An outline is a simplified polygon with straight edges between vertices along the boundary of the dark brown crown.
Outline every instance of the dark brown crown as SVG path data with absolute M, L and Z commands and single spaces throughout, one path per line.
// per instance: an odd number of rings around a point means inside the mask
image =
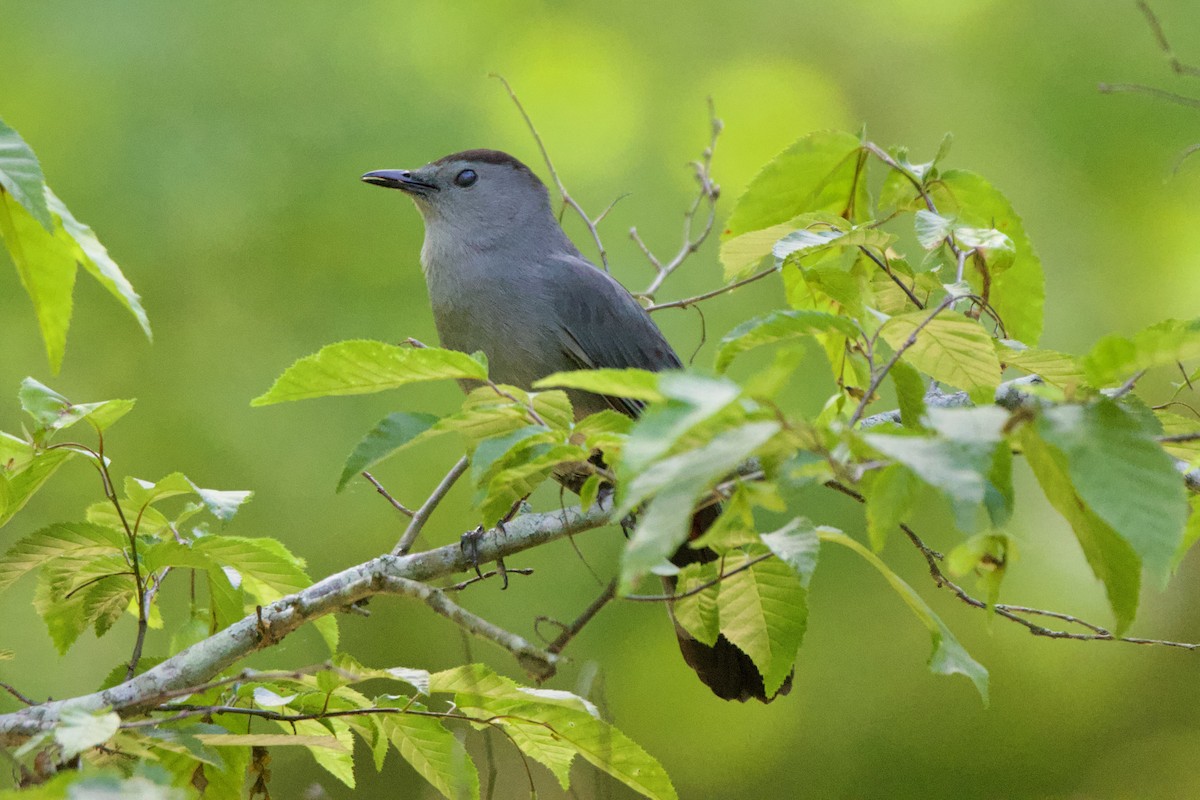
M 439 165 L 455 161 L 470 161 L 509 166 L 530 176 L 535 177 L 527 165 L 508 153 L 492 149 L 472 149 L 447 155 L 432 163 Z

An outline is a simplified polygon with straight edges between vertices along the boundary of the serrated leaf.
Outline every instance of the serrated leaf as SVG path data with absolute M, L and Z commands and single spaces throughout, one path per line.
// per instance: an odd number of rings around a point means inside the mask
M 956 220 L 922 209 L 915 212 L 914 227 L 918 243 L 926 250 L 931 250 L 941 245 L 952 232 Z
M 703 494 L 779 431 L 778 422 L 764 421 L 744 424 L 718 434 L 701 447 L 666 459 L 650 467 L 630 482 L 615 514 L 618 518 L 630 511 L 653 493 L 655 497 L 639 518 L 637 526 L 626 547 L 622 559 L 619 593 L 628 594 L 645 573 L 656 567 L 680 546 L 687 537 L 692 508 Z
M 1023 222 L 1004 195 L 978 174 L 962 170 L 947 170 L 941 173 L 939 180 L 930 184 L 930 193 L 942 215 L 954 215 L 960 223 L 986 229 L 993 228 L 1007 236 L 1013 244 L 1015 255 L 1011 266 L 992 275 L 989 297 L 990 303 L 1004 321 L 1009 336 L 1032 345 L 1037 343 L 1042 330 L 1045 290 L 1042 266 L 1024 229 Z M 982 290 L 981 280 L 974 269 L 967 272 L 978 294 Z
M 751 547 L 750 552 L 727 554 L 723 562 L 727 576 L 721 583 L 717 600 L 721 633 L 751 658 L 763 678 L 766 695 L 770 697 L 777 692 L 790 673 L 806 628 L 807 615 L 806 594 L 797 575 L 790 567 L 775 559 L 768 559 L 734 574 L 728 574 L 748 562 L 757 549 Z
M 1173 559 L 1180 545 L 1188 511 L 1186 495 L 1183 484 L 1172 460 L 1149 434 L 1142 430 L 1135 419 L 1110 400 L 1103 399 L 1087 406 L 1062 406 L 1047 410 L 1036 422 L 1038 436 L 1064 456 L 1072 487 L 1083 502 L 1136 552 L 1150 572 L 1164 584 L 1169 576 Z
M 120 303 L 133 315 L 149 340 L 153 338 L 149 321 L 138 294 L 90 228 L 77 220 L 57 196 L 47 186 L 46 197 L 50 209 L 60 223 L 56 228 L 56 237 L 70 248 L 76 261 Z
M 229 521 L 245 503 L 252 498 L 254 492 L 246 490 L 218 490 L 201 488 L 192 483 L 193 489 L 204 505 L 212 515 L 223 522 Z
M 233 747 L 252 747 L 299 746 L 328 749 L 340 752 L 348 751 L 347 744 L 325 732 L 321 733 L 300 735 L 294 734 L 245 734 L 223 733 L 201 733 L 196 735 L 197 740 L 210 746 Z
M 658 389 L 659 373 L 633 368 L 618 369 L 612 368 L 558 372 L 536 381 L 533 385 L 535 389 L 577 389 L 603 395 L 629 398 L 648 402 L 662 400 L 663 396 Z
M 1033 348 L 1026 348 L 1018 343 L 1010 341 L 997 341 L 996 346 L 1000 360 L 1006 364 L 1028 373 L 1040 376 L 1046 383 L 1063 389 L 1070 390 L 1085 382 L 1085 372 L 1078 359 L 1074 356 L 1056 351 Z
M 892 317 L 880 330 L 881 335 L 893 349 L 900 350 L 915 334 L 915 343 L 904 351 L 903 358 L 915 367 L 936 380 L 964 390 L 975 396 L 992 396 L 1001 379 L 1001 369 L 991 338 L 978 322 L 957 312 L 944 310 L 930 321 L 928 311 L 918 311 Z
M 502 697 L 459 695 L 455 701 L 461 710 L 474 712 L 478 718 L 490 719 L 503 726 L 527 755 L 552 769 L 561 782 L 566 777 L 564 748 L 569 748 L 600 769 L 644 796 L 658 800 L 674 800 L 677 796 L 668 776 L 659 763 L 637 744 L 616 728 L 584 711 L 564 705 Z
M 347 724 L 342 720 L 334 718 L 321 721 L 315 720 L 305 720 L 280 724 L 292 727 L 298 735 L 314 741 L 307 747 L 315 761 L 328 772 L 348 787 L 354 790 L 356 783 L 354 773 L 353 748 L 353 737 Z M 330 729 L 334 732 L 332 737 L 321 735 Z
M 718 605 L 719 583 L 719 561 L 705 563 L 691 563 L 684 566 L 674 580 L 674 594 L 681 597 L 669 606 L 674 621 L 696 640 L 711 647 L 716 643 L 720 633 Z
M 56 523 L 42 529 L 14 544 L 0 560 L 0 589 L 6 588 L 28 572 L 54 559 L 65 557 L 81 559 L 123 552 L 128 543 L 124 533 L 110 528 L 84 522 Z
M 1113 334 L 1102 338 L 1082 360 L 1089 383 L 1098 388 L 1122 383 L 1138 371 L 1200 358 L 1200 319 L 1187 321 L 1167 320 L 1156 324 L 1130 337 Z
M 715 360 L 714 369 L 718 372 L 724 372 L 735 357 L 746 351 L 764 345 L 836 330 L 853 339 L 859 336 L 860 332 L 852 321 L 844 317 L 818 311 L 786 310 L 772 312 L 742 323 L 722 338 Z
M 0 463 L 0 526 L 6 524 L 65 462 L 75 454 L 71 451 L 64 449 L 38 451 L 30 460 L 18 465 L 14 462 L 14 467 L 10 469 Z
M 54 738 L 61 748 L 65 759 L 70 759 L 86 750 L 106 742 L 118 731 L 120 724 L 120 717 L 113 711 L 91 713 L 85 710 L 67 707 L 61 711 L 54 729 Z
M 784 236 L 775 244 L 771 251 L 777 261 L 794 264 L 804 257 L 835 248 L 858 247 L 870 247 L 880 250 L 886 249 L 897 237 L 876 227 L 851 225 L 841 218 L 830 215 L 803 215 L 797 219 L 805 223 L 803 227 Z M 827 218 L 819 222 L 808 222 L 810 217 Z
M 659 377 L 659 387 L 667 397 L 668 403 L 651 407 L 637 420 L 627 439 L 618 468 L 619 476 L 623 479 L 617 484 L 627 483 L 630 476 L 642 471 L 648 465 L 668 452 L 691 430 L 720 413 L 737 400 L 741 393 L 740 387 L 731 380 L 720 378 L 715 379 L 687 373 L 662 373 Z
M 1043 441 L 1034 428 L 1028 426 L 1022 429 L 1020 440 L 1025 456 L 1048 501 L 1070 524 L 1089 564 L 1097 578 L 1103 583 L 1117 623 L 1117 634 L 1123 632 L 1135 617 L 1139 599 L 1141 561 L 1131 545 L 1089 508 L 1076 491 L 1072 483 L 1066 456 Z
M 925 414 L 926 406 L 924 398 L 926 389 L 925 383 L 917 369 L 903 360 L 895 362 L 889 373 L 895 388 L 902 424 L 905 428 L 918 429 L 922 427 L 922 420 Z
M 440 419 L 436 415 L 415 413 L 397 412 L 386 417 L 373 427 L 356 446 L 346 461 L 335 491 L 340 492 L 352 478 L 389 457 L 404 447 L 412 443 L 429 430 Z
M 32 149 L 15 130 L 0 121 L 0 187 L 7 192 L 48 232 L 53 231 L 53 223 L 47 206 L 45 180 L 39 163 Z
M 818 562 L 820 540 L 817 534 L 818 529 L 809 520 L 802 518 L 794 518 L 778 530 L 761 535 L 761 539 L 774 555 L 795 572 L 802 588 L 807 589 Z
M 487 367 L 482 358 L 447 349 L 403 347 L 370 340 L 352 340 L 328 345 L 315 354 L 298 360 L 281 375 L 267 392 L 251 401 L 252 407 L 311 398 L 379 392 L 418 382 L 449 379 L 487 380 Z
M 55 373 L 61 368 L 72 309 L 72 295 L 77 269 L 77 265 L 72 253 L 7 191 L 0 191 L 0 235 L 4 240 L 21 282 L 33 304 L 51 368 Z
M 739 235 L 724 239 L 720 244 L 719 257 L 724 269 L 724 280 L 730 281 L 744 276 L 750 268 L 772 253 L 775 244 L 784 236 L 793 231 L 802 223 L 795 220 L 785 222 L 760 229 L 748 231 Z
M 859 180 L 861 148 L 859 138 L 846 133 L 834 131 L 818 131 L 801 138 L 761 169 L 736 202 L 722 236 L 726 239 L 788 221 L 804 213 L 823 211 L 839 214 L 855 206 L 861 213 L 870 213 L 865 198 L 865 181 Z
M 412 767 L 444 796 L 453 800 L 477 800 L 480 795 L 479 775 L 476 768 L 459 739 L 444 727 L 440 720 L 431 717 L 402 714 L 383 716 L 381 723 L 388 738 L 399 753 Z M 425 707 L 419 704 L 412 704 L 412 710 L 424 711 Z
M 932 672 L 945 675 L 962 674 L 972 681 L 980 695 L 985 707 L 988 703 L 988 671 L 972 658 L 956 639 L 949 629 L 917 593 L 876 555 L 868 549 L 843 533 L 829 530 L 822 530 L 819 535 L 822 540 L 839 544 L 855 552 L 879 571 L 930 632 L 933 648 L 928 664 Z

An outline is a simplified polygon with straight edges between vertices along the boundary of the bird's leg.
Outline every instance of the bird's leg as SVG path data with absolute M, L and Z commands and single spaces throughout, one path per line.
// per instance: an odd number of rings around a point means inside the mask
M 481 524 L 474 529 L 463 534 L 460 538 L 460 550 L 468 557 L 473 568 L 479 578 L 483 578 L 479 563 L 478 544 L 485 532 Z M 496 522 L 496 527 L 502 535 L 507 535 L 506 524 L 514 518 L 526 503 L 528 495 L 518 499 L 504 517 Z M 507 589 L 508 585 L 507 571 L 502 559 L 497 559 L 497 573 L 502 577 L 502 590 Z
M 481 579 L 483 578 L 479 565 L 478 545 L 480 540 L 484 534 L 484 529 L 481 524 L 474 529 L 463 534 L 460 538 L 460 550 L 469 560 L 477 576 Z

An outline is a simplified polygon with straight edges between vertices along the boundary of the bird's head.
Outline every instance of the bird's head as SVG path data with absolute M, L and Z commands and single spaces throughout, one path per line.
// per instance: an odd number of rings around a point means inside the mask
M 416 169 L 377 170 L 363 174 L 362 181 L 375 185 L 400 190 L 411 197 L 424 217 L 428 229 L 443 229 L 470 239 L 554 219 L 545 185 L 524 163 L 509 154 L 496 150 L 478 149 L 451 154 Z

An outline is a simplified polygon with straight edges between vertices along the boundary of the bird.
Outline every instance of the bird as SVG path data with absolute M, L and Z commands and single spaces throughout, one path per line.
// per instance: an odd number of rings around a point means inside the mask
M 366 172 L 360 180 L 372 185 L 399 190 L 413 200 L 425 223 L 420 259 L 441 346 L 468 353 L 482 351 L 487 356 L 490 380 L 528 390 L 538 380 L 556 372 L 603 368 L 637 368 L 653 371 L 681 369 L 681 360 L 644 308 L 617 280 L 583 256 L 563 230 L 553 210 L 547 187 L 527 165 L 508 153 L 491 149 L 473 149 L 447 155 L 416 169 L 388 169 Z M 722 635 L 712 647 L 696 640 L 675 621 L 675 630 L 685 661 L 719 698 L 768 702 L 791 689 L 791 675 L 775 695 L 767 696 L 761 675 L 747 654 Z M 577 419 L 609 408 L 636 418 L 643 406 L 635 400 L 567 389 Z M 713 550 L 690 548 L 686 542 L 671 559 L 678 566 L 717 559 Z M 708 505 L 693 515 L 690 538 L 697 538 L 716 520 L 720 508 Z M 577 489 L 569 475 L 555 475 L 568 488 Z

